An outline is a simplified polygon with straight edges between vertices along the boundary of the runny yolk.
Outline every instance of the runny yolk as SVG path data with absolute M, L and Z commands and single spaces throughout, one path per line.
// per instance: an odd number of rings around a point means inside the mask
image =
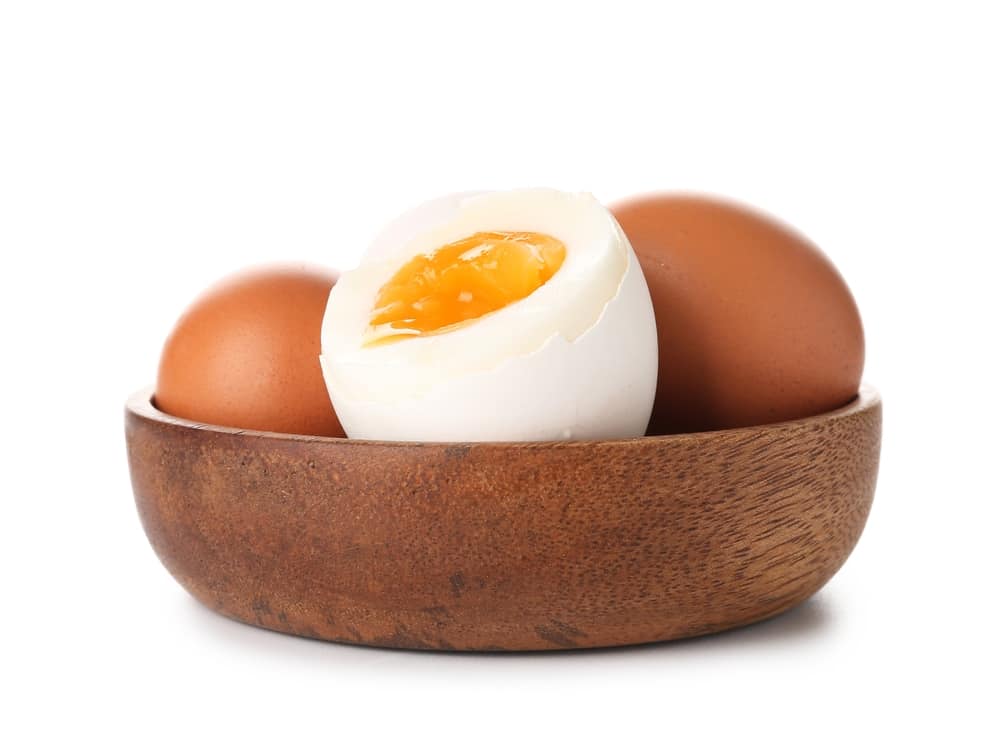
M 403 266 L 380 290 L 371 313 L 367 346 L 413 337 L 432 335 L 454 329 L 464 322 L 476 319 L 526 297 L 548 281 L 564 262 L 566 248 L 563 242 L 546 234 L 516 231 L 480 232 L 443 246 L 431 253 L 418 255 Z

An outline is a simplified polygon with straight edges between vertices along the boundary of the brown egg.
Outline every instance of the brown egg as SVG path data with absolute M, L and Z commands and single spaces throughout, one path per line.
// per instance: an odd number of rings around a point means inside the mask
M 344 437 L 344 432 L 330 402 L 319 363 L 321 326 L 329 293 L 337 279 L 337 273 L 310 265 L 269 266 L 241 272 L 216 284 L 198 298 L 181 317 L 165 343 L 160 361 L 154 403 L 167 414 L 207 423 L 257 430 Z
M 648 434 L 711 430 L 777 422 L 832 410 L 850 401 L 858 391 L 864 360 L 864 339 L 860 314 L 846 283 L 826 256 L 806 238 L 773 219 L 733 203 L 698 196 L 653 194 L 621 202 L 611 208 L 634 247 L 649 286 L 658 329 L 659 370 L 657 391 Z

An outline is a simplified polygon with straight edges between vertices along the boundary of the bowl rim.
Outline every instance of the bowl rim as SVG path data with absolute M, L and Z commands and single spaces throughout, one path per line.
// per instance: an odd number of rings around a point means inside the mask
M 592 448 L 627 445 L 646 445 L 672 443 L 680 444 L 694 442 L 708 438 L 745 438 L 760 433 L 826 423 L 866 412 L 881 405 L 880 393 L 871 385 L 863 382 L 854 398 L 846 404 L 832 410 L 814 415 L 780 422 L 726 429 L 672 434 L 595 440 L 503 441 L 408 441 L 356 439 L 244 429 L 195 421 L 167 414 L 155 406 L 155 387 L 147 386 L 131 394 L 125 404 L 126 415 L 179 428 L 228 436 L 239 436 L 292 442 L 360 446 L 417 448 L 422 447 L 456 447 L 491 446 L 527 448 L 588 447 Z

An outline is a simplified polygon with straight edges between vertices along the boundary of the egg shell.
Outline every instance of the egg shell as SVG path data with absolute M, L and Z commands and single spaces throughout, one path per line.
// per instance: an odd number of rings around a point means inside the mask
M 319 365 L 320 331 L 327 298 L 338 277 L 336 271 L 299 264 L 260 267 L 240 272 L 214 285 L 190 304 L 166 340 L 160 359 L 155 395 L 156 406 L 171 415 L 207 423 L 246 429 L 340 437 L 345 435 L 329 399 Z
M 633 246 L 646 277 L 656 315 L 659 351 L 659 381 L 648 433 L 653 434 L 722 429 L 784 421 L 829 411 L 848 403 L 857 393 L 864 364 L 864 335 L 859 311 L 849 288 L 831 261 L 808 239 L 775 219 L 736 203 L 696 195 L 652 194 L 617 203 L 611 208 Z

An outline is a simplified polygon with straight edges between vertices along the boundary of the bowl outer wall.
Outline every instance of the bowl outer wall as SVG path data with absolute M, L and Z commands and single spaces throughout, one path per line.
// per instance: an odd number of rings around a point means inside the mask
M 840 410 L 792 422 L 724 431 L 606 441 L 526 443 L 390 443 L 276 434 L 209 426 L 164 415 L 153 406 L 149 390 L 135 394 L 126 406 L 126 442 L 136 505 L 150 543 L 170 573 L 198 600 L 223 615 L 266 628 L 319 639 L 392 647 L 453 650 L 531 650 L 597 647 L 674 639 L 720 631 L 766 618 L 809 598 L 840 568 L 861 535 L 874 495 L 880 449 L 881 400 L 874 390 L 864 386 L 856 400 Z

